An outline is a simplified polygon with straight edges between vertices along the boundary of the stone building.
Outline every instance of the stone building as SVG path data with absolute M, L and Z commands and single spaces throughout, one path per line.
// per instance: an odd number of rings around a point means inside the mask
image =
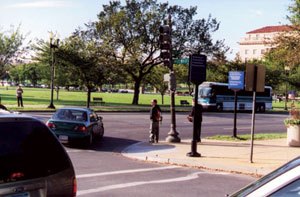
M 272 48 L 271 42 L 273 41 L 276 36 L 287 31 L 291 31 L 291 27 L 284 25 L 280 26 L 268 26 L 248 32 L 247 32 L 245 37 L 241 39 L 238 43 L 240 47 L 240 50 L 238 54 L 240 59 L 244 62 L 250 60 L 254 59 L 258 59 L 260 60 L 269 49 Z

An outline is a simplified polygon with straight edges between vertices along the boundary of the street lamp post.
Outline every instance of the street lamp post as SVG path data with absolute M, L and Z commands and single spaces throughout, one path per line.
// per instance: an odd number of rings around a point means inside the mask
M 289 109 L 287 108 L 288 94 L 288 87 L 287 89 L 288 85 L 288 77 L 290 69 L 288 66 L 285 66 L 284 68 L 286 76 L 286 80 L 285 95 L 285 106 L 284 110 L 285 110 Z
M 51 79 L 51 97 L 50 106 L 49 104 L 48 108 L 55 109 L 55 107 L 53 103 L 54 84 L 54 75 L 55 71 L 54 62 L 54 49 L 57 48 L 58 48 L 59 40 L 59 39 L 56 34 L 56 41 L 52 41 L 54 40 L 54 35 L 51 31 L 49 36 L 50 40 L 50 44 L 51 56 L 52 60 L 51 62 L 52 66 Z

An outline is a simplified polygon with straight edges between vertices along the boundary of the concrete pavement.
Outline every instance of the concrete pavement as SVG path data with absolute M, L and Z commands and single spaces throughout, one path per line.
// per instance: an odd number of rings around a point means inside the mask
M 254 141 L 253 158 L 253 163 L 250 163 L 250 141 L 234 142 L 210 140 L 202 139 L 201 143 L 198 143 L 197 148 L 197 152 L 201 154 L 201 157 L 189 157 L 185 155 L 191 151 L 191 140 L 184 140 L 180 143 L 170 143 L 161 141 L 157 144 L 154 144 L 146 142 L 141 142 L 131 145 L 121 152 L 125 157 L 140 160 L 167 164 L 178 165 L 203 169 L 219 171 L 249 175 L 259 177 L 265 175 L 279 167 L 285 163 L 300 155 L 300 147 L 290 147 L 287 145 L 286 138 L 281 139 Z

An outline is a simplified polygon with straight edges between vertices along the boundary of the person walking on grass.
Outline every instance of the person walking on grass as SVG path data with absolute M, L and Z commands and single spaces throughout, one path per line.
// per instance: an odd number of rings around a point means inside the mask
M 159 137 L 159 121 L 163 120 L 162 119 L 161 112 L 161 110 L 158 104 L 156 99 L 153 99 L 151 105 L 152 103 L 152 107 L 150 111 L 150 138 L 149 142 L 152 143 L 158 143 Z
M 17 100 L 18 106 L 18 107 L 22 106 L 20 107 L 24 107 L 23 104 L 22 93 L 23 95 L 23 89 L 21 87 L 20 85 L 16 91 Z

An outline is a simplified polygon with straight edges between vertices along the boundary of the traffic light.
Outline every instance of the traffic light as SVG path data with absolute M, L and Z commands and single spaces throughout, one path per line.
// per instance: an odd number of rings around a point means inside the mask
M 159 40 L 160 44 L 160 47 L 161 51 L 160 56 L 163 60 L 164 64 L 166 67 L 170 67 L 171 63 L 170 64 L 171 56 L 171 34 L 170 27 L 165 25 L 164 26 L 160 26 L 159 30 L 160 32 Z

